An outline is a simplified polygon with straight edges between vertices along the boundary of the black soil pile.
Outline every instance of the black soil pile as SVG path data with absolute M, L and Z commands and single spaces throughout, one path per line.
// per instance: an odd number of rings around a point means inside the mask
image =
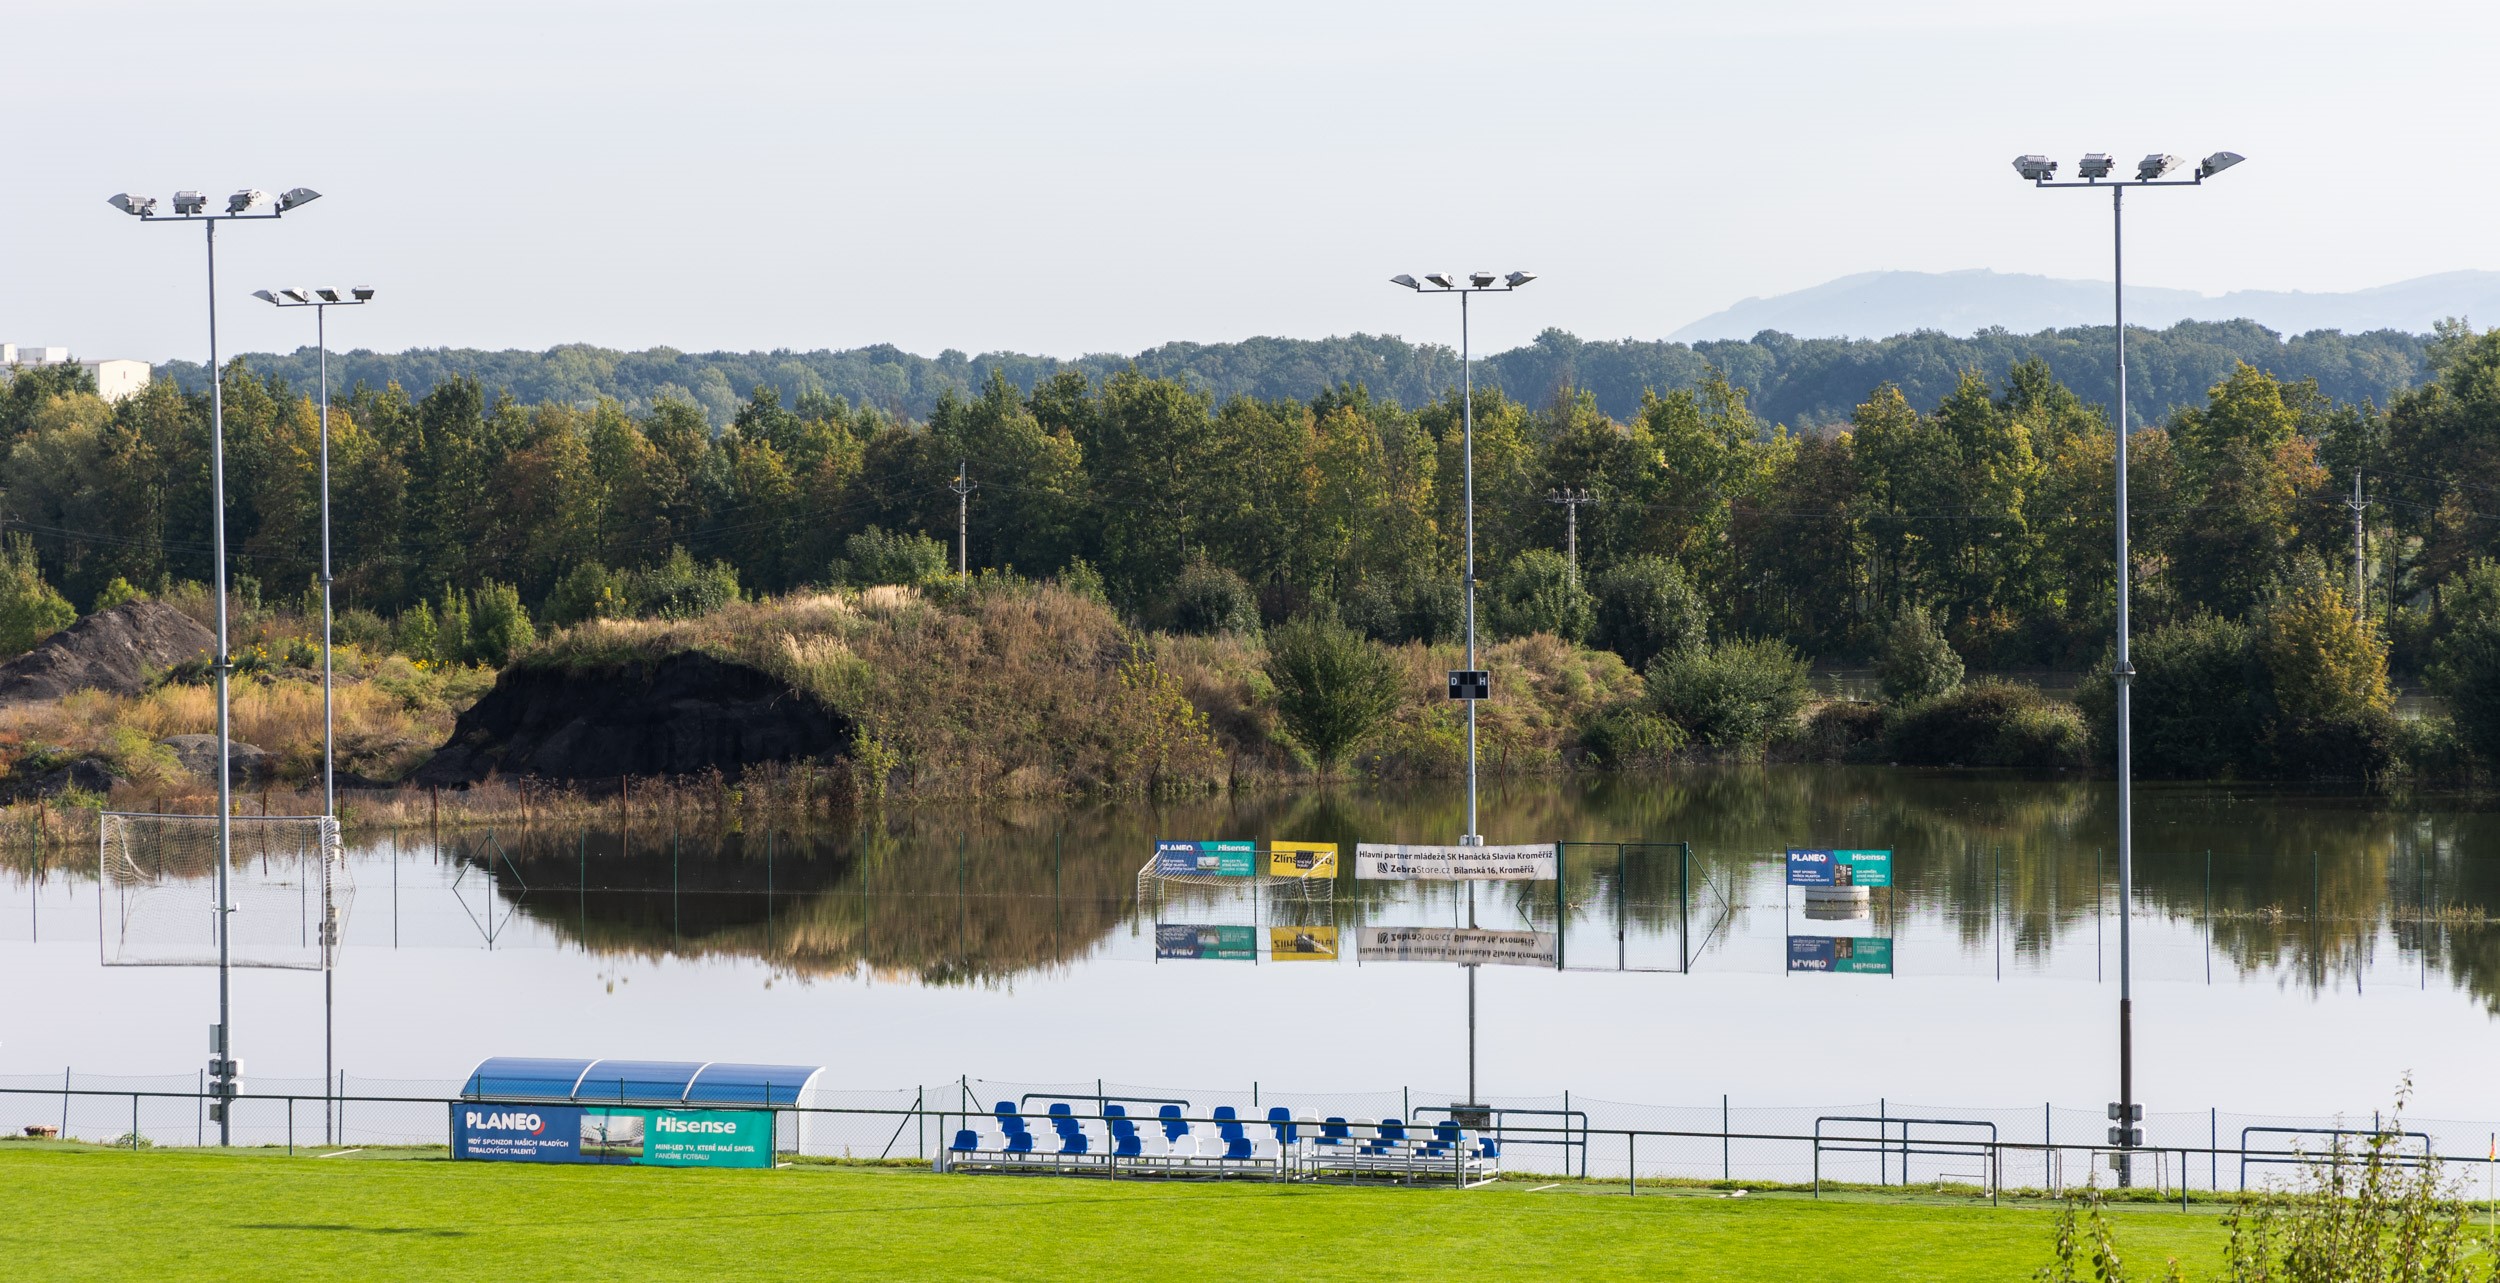
M 31 652 L 0 666 L 0 705 L 56 699 L 81 689 L 100 689 L 123 695 L 143 693 L 151 676 L 214 653 L 215 634 L 180 611 L 152 600 L 134 600 L 85 618 L 42 642 Z
M 505 671 L 492 689 L 458 719 L 450 741 L 410 778 L 419 785 L 464 785 L 495 776 L 600 783 L 631 777 L 692 775 L 715 769 L 734 778 L 750 765 L 834 757 L 848 750 L 855 734 L 851 720 L 753 667 L 683 651 L 646 666 L 587 673 L 521 666 Z

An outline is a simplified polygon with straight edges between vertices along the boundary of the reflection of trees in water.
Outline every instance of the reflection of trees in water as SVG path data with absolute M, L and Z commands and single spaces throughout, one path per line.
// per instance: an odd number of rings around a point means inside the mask
M 1463 794 L 1435 783 L 1113 805 L 898 809 L 858 830 L 682 835 L 655 833 L 532 832 L 490 857 L 470 838 L 471 862 L 508 859 L 530 889 L 519 908 L 587 947 L 608 951 L 756 956 L 808 975 L 866 969 L 936 982 L 993 981 L 1078 960 L 1137 914 L 1136 873 L 1158 837 L 1380 841 L 1452 841 L 1464 822 Z M 1881 847 L 1895 851 L 1897 915 L 1940 914 L 1969 948 L 1984 948 L 1999 927 L 2014 954 L 2040 959 L 2115 908 L 2114 788 L 2108 780 L 2043 780 L 1877 768 L 1729 767 L 1640 776 L 1502 780 L 1484 792 L 1487 841 L 1692 842 L 1693 932 L 1700 934 L 1705 896 L 1730 899 L 1740 913 L 1780 912 L 1781 853 L 1790 846 Z M 2166 784 L 2138 788 L 2138 910 L 2209 928 L 2218 960 L 2243 971 L 2277 967 L 2290 981 L 2322 987 L 2352 982 L 2378 949 L 2445 975 L 2500 1009 L 2500 859 L 2500 813 L 2285 790 Z M 1672 845 L 1615 854 L 1612 847 L 1573 849 L 1564 887 L 1576 931 L 1622 912 L 1632 927 L 1672 934 L 1683 916 L 1683 869 Z M 1464 902 L 1464 886 L 1372 883 L 1342 877 L 1332 890 L 1338 923 L 1371 921 L 1389 899 L 1419 900 L 1432 915 Z M 1479 904 L 1551 924 L 1551 886 L 1479 886 Z M 1233 892 L 1166 887 L 1165 916 L 1222 905 Z

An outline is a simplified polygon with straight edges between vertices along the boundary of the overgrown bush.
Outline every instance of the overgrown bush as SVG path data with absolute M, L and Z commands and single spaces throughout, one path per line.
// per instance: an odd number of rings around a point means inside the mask
M 1707 607 L 1676 562 L 1657 555 L 1642 555 L 1622 561 L 1595 577 L 1592 643 L 1613 651 L 1638 670 L 1662 652 L 1703 646 L 1707 639 Z
M 1887 723 L 1884 740 L 1890 760 L 1906 765 L 2006 767 L 2040 770 L 2080 766 L 2088 760 L 2091 739 L 2080 709 L 2029 686 L 1982 680 L 1897 709 Z
M 1776 734 L 1790 727 L 1810 694 L 1808 666 L 1791 648 L 1776 640 L 1736 639 L 1698 648 L 1666 652 L 1654 658 L 1646 673 L 1652 706 L 1694 740 L 1723 750 L 1742 753 L 1759 751 Z
M 2447 701 L 2460 739 L 2476 754 L 2490 761 L 2500 761 L 2500 563 L 2479 557 L 2440 586 L 2438 596 L 2445 629 L 2431 647 L 2432 661 L 2427 674 L 2434 689 Z
M 873 524 L 864 531 L 845 540 L 845 558 L 834 566 L 834 576 L 839 582 L 862 587 L 889 585 L 916 586 L 935 582 L 949 575 L 951 559 L 945 543 L 919 532 L 889 532 Z
M 1278 714 L 1286 730 L 1323 768 L 1340 762 L 1348 751 L 1382 725 L 1400 703 L 1403 681 L 1398 662 L 1381 647 L 1333 618 L 1305 615 L 1270 631 L 1264 671 L 1272 683 Z
M 1906 607 L 1898 613 L 1886 631 L 1878 667 L 1879 684 L 1886 701 L 1902 706 L 1944 695 L 1960 685 L 1965 671 L 1963 662 L 1929 611 L 1920 607 Z
M 1465 591 L 1455 578 L 1410 576 L 1391 580 L 1364 580 L 1346 591 L 1340 602 L 1341 617 L 1347 624 L 1370 637 L 1393 645 L 1411 642 L 1433 645 L 1455 640 L 1464 634 Z
M 39 567 L 34 543 L 27 535 L 11 533 L 0 541 L 0 659 L 25 653 L 47 637 L 73 623 L 78 616 L 69 602 L 46 582 Z
M 1809 714 L 1799 745 L 1799 755 L 1808 761 L 1861 762 L 1881 760 L 1888 710 L 1874 703 L 1851 700 L 1835 700 L 1819 705 Z
M 489 582 L 467 595 L 469 626 L 463 661 L 500 668 L 536 641 L 536 631 L 514 585 Z
M 569 627 L 591 619 L 621 618 L 630 612 L 627 577 L 594 560 L 579 563 L 556 584 L 543 606 L 543 616 L 551 627 Z
M 1197 556 L 1183 568 L 1170 592 L 1166 612 L 1174 631 L 1195 635 L 1256 634 L 1260 626 L 1256 596 L 1239 574 Z
M 1606 708 L 1591 718 L 1580 734 L 1581 749 L 1592 761 L 1610 770 L 1664 764 L 1686 745 L 1689 739 L 1682 728 L 1644 703 L 1635 701 Z
M 93 606 L 93 613 L 99 613 L 140 598 L 145 595 L 124 577 L 115 575 L 99 590 Z
M 1488 621 L 1497 633 L 1515 638 L 1546 632 L 1574 642 L 1587 638 L 1594 621 L 1595 600 L 1579 585 L 1567 559 L 1549 549 L 1535 548 L 1518 553 L 1491 586 L 1486 605 Z

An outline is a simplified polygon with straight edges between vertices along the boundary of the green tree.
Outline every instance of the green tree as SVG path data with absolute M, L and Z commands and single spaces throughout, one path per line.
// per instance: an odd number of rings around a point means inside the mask
M 1514 556 L 1487 596 L 1489 622 L 1497 632 L 1513 637 L 1543 632 L 1575 642 L 1586 637 L 1595 619 L 1595 600 L 1579 585 L 1565 556 L 1550 549 L 1531 548 Z
M 1618 563 L 1594 577 L 1593 643 L 1614 651 L 1633 669 L 1645 668 L 1654 656 L 1665 651 L 1703 646 L 1707 639 L 1707 607 L 1676 563 L 1655 554 L 1639 556 Z
M 1903 706 L 1945 694 L 1960 685 L 1964 672 L 1964 663 L 1927 610 L 1913 606 L 1899 611 L 1886 634 L 1878 668 L 1879 682 L 1885 700 Z
M 1397 661 L 1383 648 L 1332 618 L 1314 615 L 1299 617 L 1270 631 L 1264 671 L 1274 687 L 1278 715 L 1287 730 L 1323 768 L 1336 765 L 1354 747 L 1384 723 L 1400 702 L 1403 680 Z
M 847 559 L 837 567 L 836 576 L 854 586 L 896 585 L 917 586 L 936 582 L 948 577 L 952 569 L 946 546 L 935 539 L 916 532 L 888 532 L 874 526 L 846 540 Z
M 22 655 L 49 636 L 76 621 L 76 611 L 65 598 L 44 580 L 33 542 L 27 535 L 12 533 L 0 542 L 0 656 Z
M 2459 734 L 2476 754 L 2490 761 L 2500 761 L 2500 564 L 2488 558 L 2474 558 L 2440 587 L 2439 604 L 2447 629 L 2434 645 L 2429 677 L 2434 688 L 2447 700 Z
M 1256 633 L 1259 627 L 1257 600 L 1246 582 L 1237 574 L 1200 556 L 1194 559 L 1180 572 L 1171 590 L 1166 613 L 1172 627 L 1179 632 L 1204 635 Z
M 500 668 L 536 642 L 536 631 L 514 585 L 490 581 L 468 595 L 469 622 L 465 658 L 470 662 Z
M 1792 650 L 1777 640 L 1732 639 L 1704 647 L 1664 652 L 1653 659 L 1645 673 L 1651 705 L 1692 739 L 1731 752 L 1754 753 L 1793 724 L 1810 694 L 1808 665 Z

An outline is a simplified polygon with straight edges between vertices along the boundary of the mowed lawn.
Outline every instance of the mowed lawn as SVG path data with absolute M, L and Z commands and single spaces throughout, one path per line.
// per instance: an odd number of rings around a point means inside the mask
M 1328 1278 L 1397 1279 L 2026 1280 L 2048 1255 L 2049 1209 L 1770 1194 L 1731 1200 L 1690 1192 L 1639 1197 L 1513 1185 L 1468 1191 L 933 1175 L 909 1170 L 816 1167 L 740 1172 L 98 1151 L 16 1143 L 0 1146 L 0 1277 L 31 1280 L 554 1280 L 1015 1279 L 1019 1280 Z M 2130 1265 L 2154 1278 L 2169 1254 L 2201 1274 L 2217 1260 L 2222 1235 L 2214 1214 L 2173 1209 L 2114 1212 Z

